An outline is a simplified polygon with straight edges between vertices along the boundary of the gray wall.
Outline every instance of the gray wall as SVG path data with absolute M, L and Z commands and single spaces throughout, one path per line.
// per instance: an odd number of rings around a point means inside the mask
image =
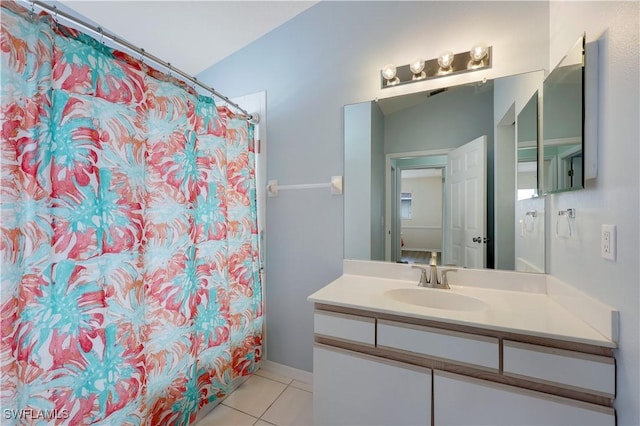
M 424 102 L 385 116 L 384 130 L 385 134 L 385 153 L 397 153 L 448 148 L 457 148 L 483 135 L 487 136 L 489 147 L 493 144 L 494 125 L 493 114 L 493 82 L 479 89 L 472 85 L 468 85 L 457 87 L 428 98 Z
M 536 264 L 544 272 L 544 254 L 545 234 L 536 235 L 535 242 L 527 241 L 527 250 L 524 250 L 523 243 L 518 226 L 519 220 L 524 219 L 521 213 L 523 210 L 522 203 L 516 201 L 516 185 L 513 177 L 515 173 L 516 143 L 516 133 L 518 125 L 514 125 L 515 119 L 536 91 L 541 91 L 544 77 L 544 73 L 541 71 L 516 75 L 496 81 L 494 88 L 494 119 L 496 128 L 495 141 L 495 172 L 494 189 L 495 197 L 494 201 L 495 211 L 494 223 L 496 224 L 494 236 L 496 242 L 495 265 L 496 269 L 512 269 L 519 266 L 514 262 L 517 257 L 521 257 L 528 261 Z M 537 211 L 544 211 L 544 202 L 524 202 L 528 206 L 534 206 Z M 532 235 L 527 233 L 527 240 L 531 240 Z M 545 223 L 542 217 L 538 223 Z
M 385 246 L 384 220 L 385 208 L 385 166 L 384 143 L 384 117 L 376 102 L 371 102 L 371 258 L 373 260 L 384 260 L 385 256 L 384 250 Z M 345 197 L 345 215 L 348 214 L 348 210 Z M 345 222 L 345 226 L 344 233 L 349 232 Z
M 348 230 L 344 252 L 344 256 L 350 259 L 369 259 L 372 253 L 371 242 L 371 234 L 373 226 L 371 219 L 372 193 L 373 186 L 371 177 L 372 155 L 372 102 L 351 105 L 344 107 L 345 115 L 344 137 L 349 143 L 345 145 L 345 161 L 352 166 L 345 169 L 343 187 L 345 193 L 352 194 L 344 200 L 345 211 L 344 220 L 344 229 Z
M 268 179 L 277 179 L 282 185 L 328 182 L 331 175 L 343 175 L 343 105 L 406 93 L 546 68 L 548 64 L 548 2 L 394 2 L 340 2 L 328 1 L 319 3 L 255 42 L 197 76 L 230 97 L 267 90 Z M 342 271 L 343 245 L 343 199 L 323 191 L 283 191 L 278 197 L 267 200 L 266 316 L 268 331 L 268 356 L 270 360 L 308 371 L 312 370 L 313 323 L 313 305 L 306 301 L 307 296 L 339 276 Z M 381 90 L 379 70 L 387 63 L 405 64 L 419 55 L 434 59 L 444 50 L 465 51 L 480 40 L 494 46 L 493 68 L 487 70 Z
M 385 191 L 384 122 L 382 113 L 375 102 L 364 102 L 344 107 L 345 122 L 344 127 L 344 137 L 345 143 L 344 154 L 345 162 L 350 167 L 345 167 L 343 188 L 345 193 L 351 195 L 344 198 L 344 230 L 345 234 L 344 257 L 349 259 L 372 260 L 384 260 L 384 231 L 383 220 L 385 209 Z

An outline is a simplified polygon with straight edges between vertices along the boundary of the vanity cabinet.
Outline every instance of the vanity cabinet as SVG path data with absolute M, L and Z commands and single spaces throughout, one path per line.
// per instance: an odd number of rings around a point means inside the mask
M 314 351 L 314 425 L 426 425 L 431 423 L 431 399 L 432 377 L 431 370 L 328 346 L 316 345 Z
M 482 328 L 316 303 L 314 361 L 314 424 L 460 425 L 615 425 L 615 361 L 610 348 L 486 329 Z
M 553 426 L 562 425 L 598 426 L 615 425 L 615 417 L 610 409 L 591 404 L 502 384 L 439 371 L 435 371 L 433 376 L 434 384 L 434 424 L 445 426 L 476 425 L 508 426 L 545 425 Z

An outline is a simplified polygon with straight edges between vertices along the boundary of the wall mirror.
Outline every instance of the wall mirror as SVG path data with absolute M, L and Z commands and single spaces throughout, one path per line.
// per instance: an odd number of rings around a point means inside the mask
M 545 267 L 545 231 L 544 200 L 537 197 L 540 188 L 539 139 L 539 92 L 536 91 L 517 115 L 516 122 L 517 143 L 516 148 L 516 210 L 515 253 L 514 266 L 516 271 L 545 273 Z
M 517 149 L 516 153 L 517 161 L 516 176 L 517 200 L 522 200 L 538 196 L 539 183 L 538 174 L 538 92 L 536 91 L 532 96 L 518 115 L 516 120 L 517 126 Z
M 529 73 L 350 105 L 344 107 L 345 166 L 344 187 L 344 242 L 345 258 L 352 259 L 415 263 L 427 263 L 433 252 L 437 253 L 438 263 L 477 268 L 516 269 L 516 237 L 518 228 L 516 187 L 518 167 L 517 156 L 516 114 L 522 110 L 523 116 L 535 121 L 523 136 L 521 179 L 529 198 L 537 194 L 537 165 L 533 149 L 537 138 L 528 131 L 537 128 L 537 105 L 526 108 L 526 104 L 542 86 L 543 71 Z M 498 117 L 494 107 L 510 104 L 510 116 Z M 507 212 L 508 220 L 499 219 L 495 211 Z M 508 183 L 508 190 L 503 191 L 498 183 Z
M 585 39 L 583 35 L 543 82 L 543 169 L 544 193 L 552 193 L 580 189 L 584 187 L 584 143 L 584 57 Z

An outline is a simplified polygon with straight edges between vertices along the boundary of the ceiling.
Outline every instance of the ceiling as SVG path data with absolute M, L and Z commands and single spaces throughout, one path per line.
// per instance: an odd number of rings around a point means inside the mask
M 82 0 L 60 0 L 63 6 L 76 12 L 107 31 L 141 48 L 191 75 L 196 75 L 291 19 L 318 2 L 301 0 L 285 1 L 273 0 L 251 1 L 185 0 L 181 1 L 149 0 L 128 1 Z

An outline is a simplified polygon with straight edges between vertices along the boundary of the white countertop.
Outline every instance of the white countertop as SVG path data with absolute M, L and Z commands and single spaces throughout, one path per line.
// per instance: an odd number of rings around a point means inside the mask
M 463 311 L 432 308 L 396 301 L 384 296 L 385 291 L 401 288 L 418 288 L 416 281 L 349 274 L 345 274 L 308 297 L 311 302 L 436 321 L 453 324 L 463 325 L 533 336 L 549 338 L 613 348 L 617 347 L 616 343 L 603 335 L 566 309 L 553 298 L 543 292 L 514 291 L 492 288 L 451 285 L 451 289 L 428 289 L 432 291 L 452 292 L 479 299 L 487 304 L 487 308 L 476 311 Z

